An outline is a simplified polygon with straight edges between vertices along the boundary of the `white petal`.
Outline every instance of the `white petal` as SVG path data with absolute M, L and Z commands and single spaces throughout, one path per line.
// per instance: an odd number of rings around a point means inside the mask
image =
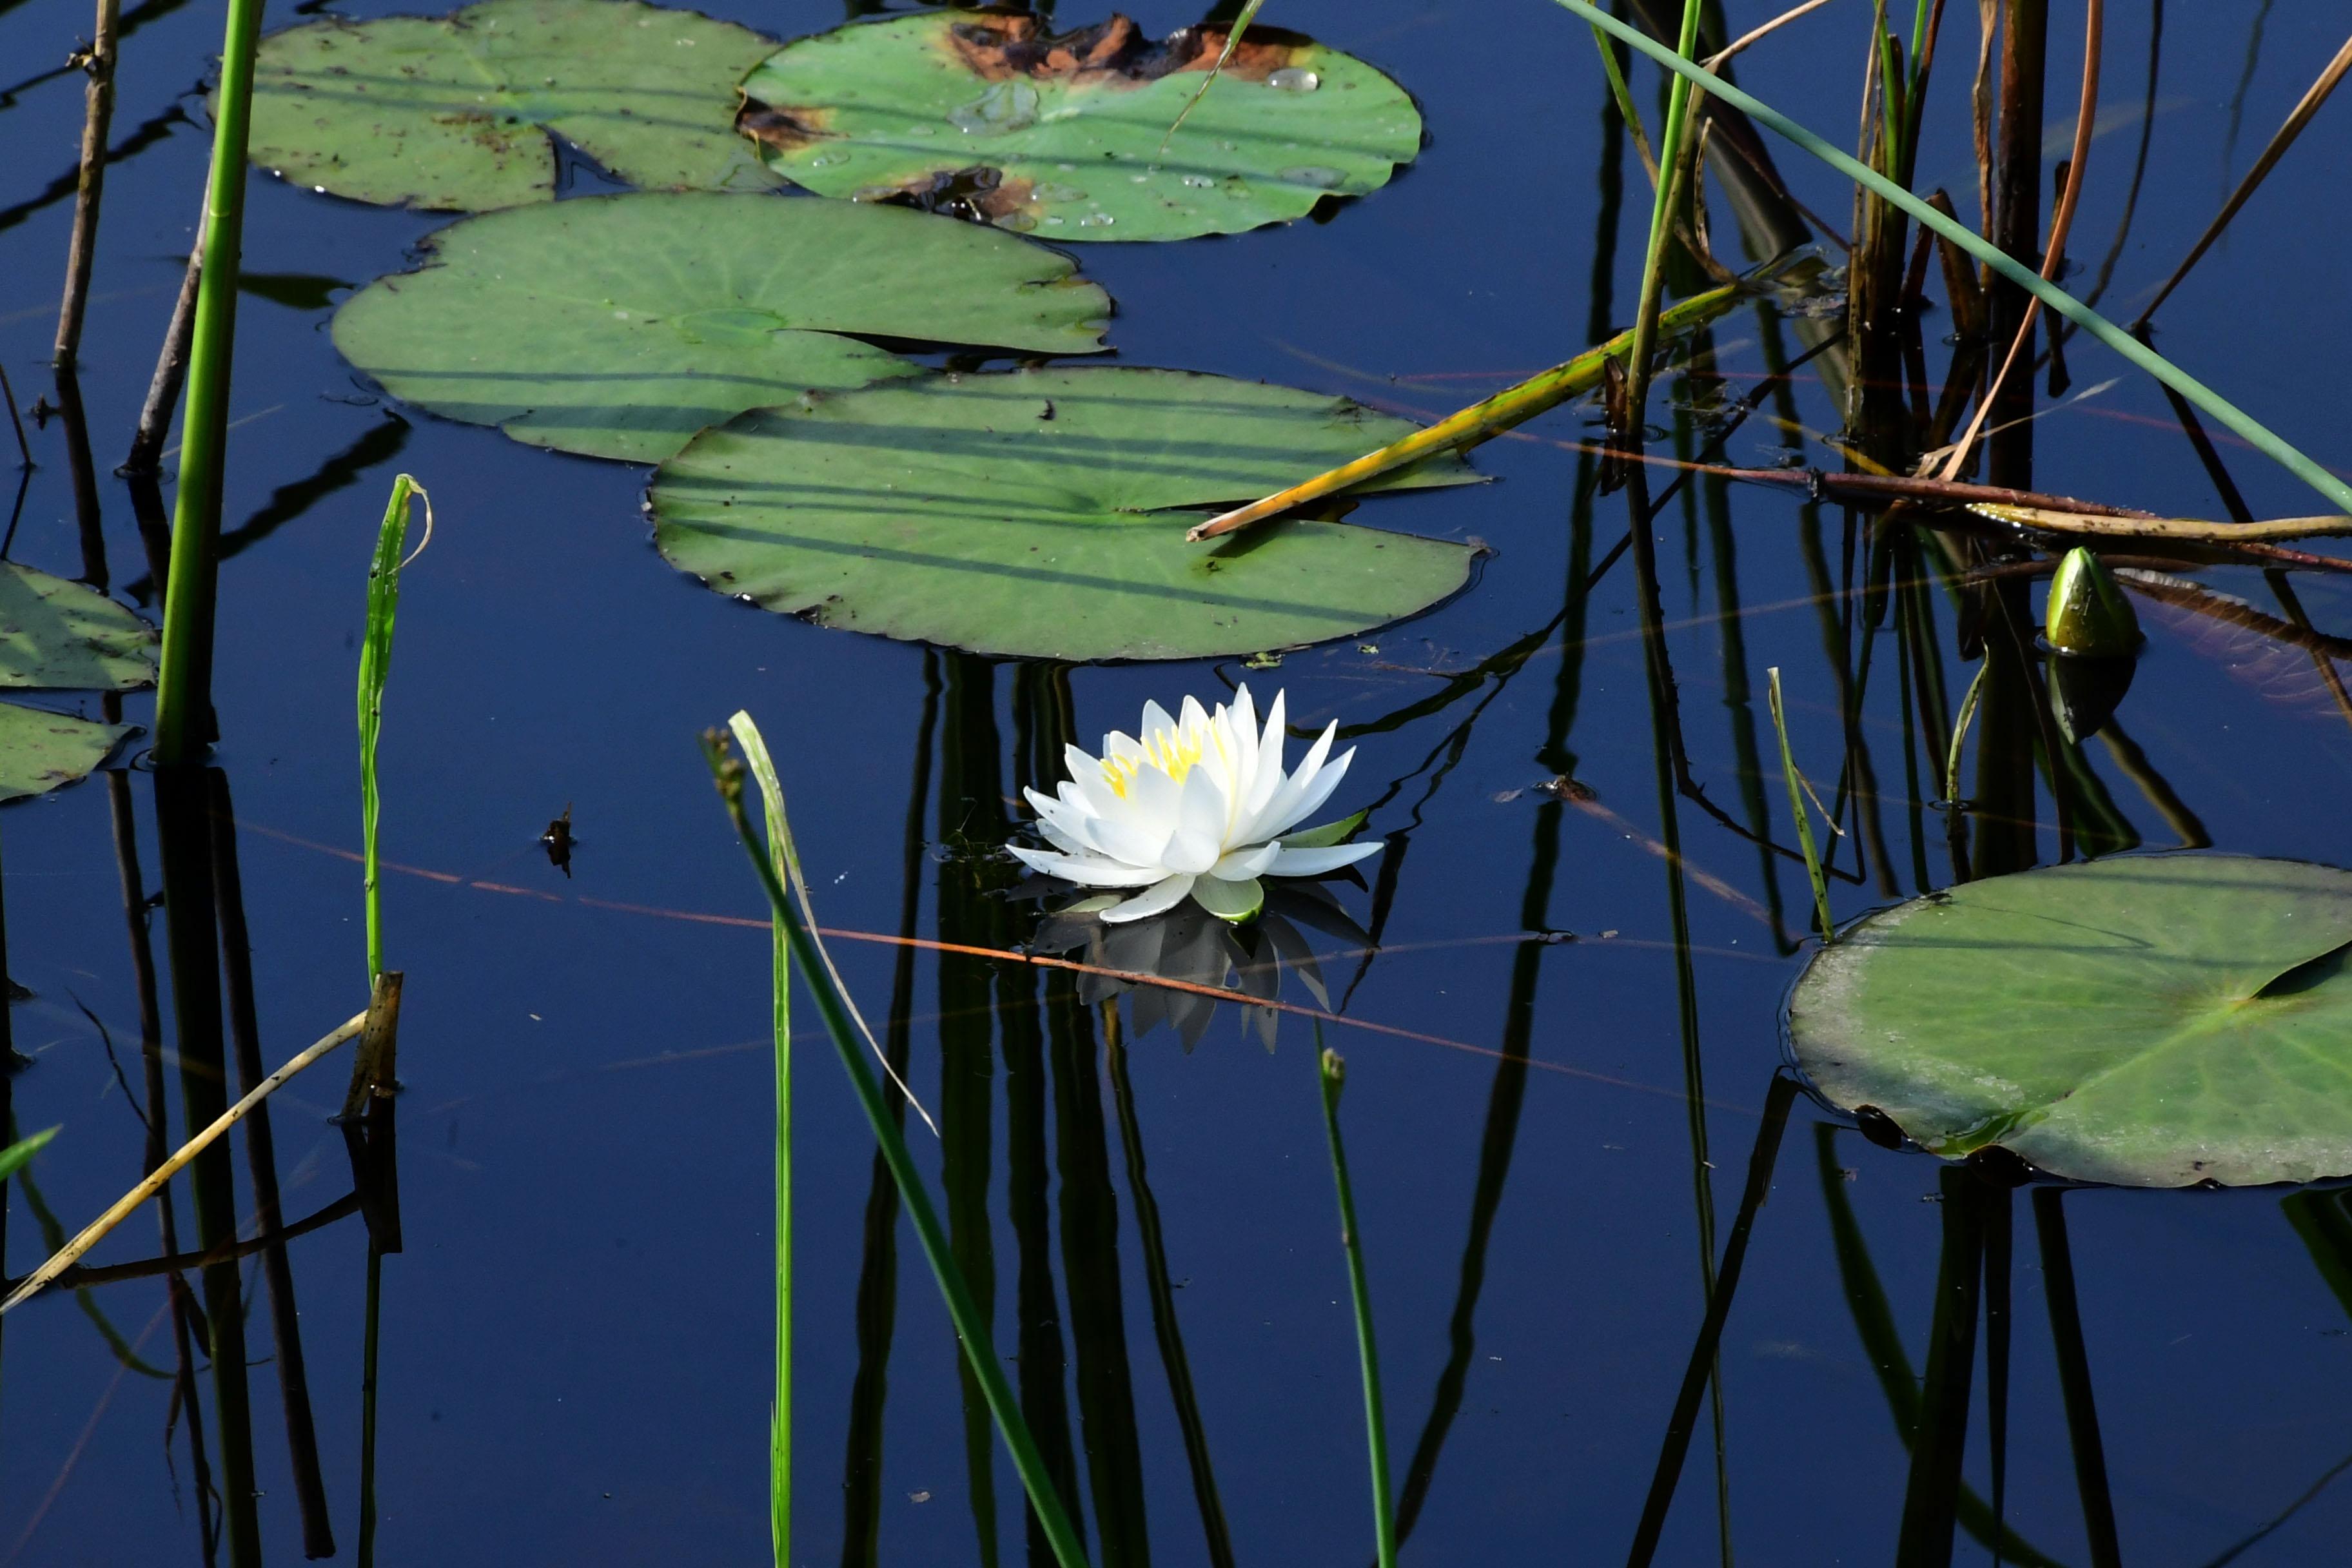
M 1144 707 L 1139 726 L 1139 737 L 1142 742 L 1148 745 L 1157 734 L 1174 732 L 1177 727 L 1175 721 L 1156 700 L 1148 700 Z
M 1111 731 L 1105 735 L 1101 752 L 1105 758 L 1130 758 L 1140 754 L 1141 747 L 1136 740 L 1122 731 Z
M 1305 810 L 1299 805 L 1321 769 L 1336 735 L 1337 723 L 1334 720 L 1312 745 L 1294 773 L 1288 775 L 1245 826 L 1242 835 L 1244 841 L 1253 842 L 1278 836 L 1279 832 L 1297 822 Z
M 1284 758 L 1286 742 L 1286 693 L 1278 690 L 1269 710 L 1258 749 L 1257 772 L 1250 795 L 1244 804 L 1246 816 L 1254 822 L 1285 781 Z
M 1168 877 L 1117 907 L 1103 912 L 1100 918 L 1108 923 L 1121 923 L 1149 917 L 1174 907 L 1189 895 L 1194 881 L 1192 875 L 1176 875 Z
M 1319 848 L 1280 849 L 1265 874 L 1289 877 L 1317 876 L 1360 861 L 1380 851 L 1385 846 L 1381 840 Z
M 1240 687 L 1229 711 L 1235 744 L 1234 798 L 1237 808 L 1237 819 L 1247 816 L 1253 808 L 1250 804 L 1257 775 L 1260 750 L 1260 735 L 1253 700 L 1244 681 Z
M 1274 862 L 1281 847 L 1278 843 L 1269 843 L 1252 848 L 1236 849 L 1222 857 L 1212 869 L 1211 874 L 1220 879 L 1237 881 L 1249 879 L 1264 874 Z
M 1189 773 L 1181 791 L 1175 830 L 1160 858 L 1171 871 L 1196 874 L 1208 871 L 1223 854 L 1228 811 L 1223 791 L 1209 770 L 1197 768 Z
M 1187 694 L 1181 705 L 1181 719 L 1183 731 L 1187 732 L 1196 732 L 1206 729 L 1210 722 L 1209 715 L 1196 697 Z
M 1277 835 L 1287 830 L 1321 808 L 1344 777 L 1354 754 L 1352 749 L 1323 767 L 1307 781 L 1303 791 L 1286 814 L 1288 820 L 1268 825 L 1265 831 Z
M 1085 886 L 1102 887 L 1133 887 L 1146 885 L 1166 875 L 1160 868 L 1140 868 L 1120 864 L 1099 857 L 1068 855 L 1010 845 L 1012 854 L 1036 871 Z

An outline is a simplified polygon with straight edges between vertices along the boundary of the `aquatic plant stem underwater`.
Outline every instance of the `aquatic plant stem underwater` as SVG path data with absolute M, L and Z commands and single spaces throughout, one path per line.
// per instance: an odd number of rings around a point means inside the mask
M 2340 510 L 2352 511 L 2352 488 L 2241 409 L 2099 314 L 1974 232 L 1752 96 L 1583 0 L 1555 0 L 1556 4 L 1604 30 L 1727 103 L 1740 110 L 1973 257 L 2222 424 L 2320 493 Z
M 1332 1166 L 1360 1354 L 1379 1568 L 1396 1568 L 1398 1545 L 1378 1355 L 1358 1223 L 1339 1119 L 1339 1106 L 1345 1084 L 1346 1066 L 1339 1054 L 1321 1045 L 1319 1024 L 1317 1028 L 1317 1061 L 1324 1121 Z
M 247 160 L 249 117 L 263 0 L 228 0 L 219 85 L 213 102 L 215 131 L 202 238 L 205 261 L 198 289 L 191 348 L 156 700 L 155 761 L 167 766 L 190 762 L 207 750 L 217 556 Z
M 842 995 L 753 830 L 742 806 L 744 765 L 730 754 L 723 731 L 711 731 L 703 737 L 704 749 L 717 788 L 789 945 L 874 1133 L 940 1291 L 968 1362 L 1017 1469 L 1034 1515 L 1061 1568 L 1085 1568 L 1087 1556 L 1016 1401 L 979 1310 L 955 1265 L 944 1230 L 899 1129 L 886 1107 L 878 1083 L 866 1065 Z M 755 736 L 759 731 L 748 714 L 739 714 L 733 723 Z M 772 797 L 781 816 L 781 797 Z

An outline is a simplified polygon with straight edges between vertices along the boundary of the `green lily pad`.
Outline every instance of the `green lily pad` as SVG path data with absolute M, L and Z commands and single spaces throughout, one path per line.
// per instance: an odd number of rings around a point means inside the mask
M 645 189 L 761 190 L 776 184 L 730 130 L 740 77 L 775 47 L 772 38 L 696 13 L 620 0 L 490 0 L 438 18 L 395 16 L 362 22 L 326 17 L 262 39 L 257 60 L 249 157 L 294 183 L 360 201 L 440 210 L 482 211 L 553 199 L 557 178 L 556 138 L 570 143 L 622 179 Z
M 1369 194 L 1418 153 L 1423 124 L 1409 95 L 1373 67 L 1295 34 L 1254 26 L 1181 129 L 1169 133 L 1227 43 L 1223 25 L 1203 23 L 1153 44 L 1123 15 L 1091 27 L 1053 36 L 1032 15 L 950 11 L 849 26 L 786 46 L 749 74 L 740 124 L 775 171 L 823 195 L 905 199 L 1059 240 L 1151 240 L 1242 231 L 1305 216 L 1327 196 Z
M 424 268 L 379 279 L 341 305 L 332 322 L 335 346 L 393 395 L 453 419 L 499 426 L 518 440 L 563 450 L 650 464 L 673 454 L 696 432 L 750 408 L 789 401 L 810 388 L 843 388 L 919 371 L 916 365 L 844 331 L 1059 354 L 1097 352 L 1111 303 L 1066 257 L 1013 237 L 908 210 L 799 199 L 700 194 L 639 194 L 543 204 L 463 220 L 428 237 Z
M 0 803 L 41 795 L 80 779 L 102 764 L 124 738 L 135 732 L 136 726 L 106 723 L 8 703 L 0 703 Z
M 1182 540 L 1187 519 L 1161 509 L 1212 506 L 1254 498 L 1401 437 L 1412 426 L 1342 398 L 1203 374 L 1143 368 L 1099 367 L 928 376 L 752 411 L 702 435 L 657 470 L 647 500 L 662 554 L 720 592 L 832 626 L 1002 655 L 1066 659 L 1164 659 L 1230 655 L 1346 636 L 1428 608 L 1465 584 L 1475 551 L 1464 545 L 1330 522 L 1286 521 L 1197 546 Z M 1451 453 L 1370 487 L 1392 489 L 1472 482 L 1478 477 Z
M 1827 1099 L 1846 1109 L 1875 1108 L 1927 1149 L 1951 1158 L 1997 1144 L 2055 1176 L 2139 1186 L 2301 1182 L 2352 1175 L 2352 871 L 2301 863 L 2229 855 L 2120 856 L 1964 884 L 1865 918 L 1815 956 L 1793 994 L 1788 1020 L 1796 1061 Z
M 12 563 L 0 563 L 0 687 L 127 690 L 152 684 L 155 671 L 155 634 L 131 611 L 85 585 Z

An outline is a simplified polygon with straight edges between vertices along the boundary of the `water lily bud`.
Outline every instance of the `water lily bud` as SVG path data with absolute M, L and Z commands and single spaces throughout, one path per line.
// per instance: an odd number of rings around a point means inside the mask
M 2075 547 L 2062 559 L 2051 581 L 2046 616 L 2046 636 L 2052 647 L 2063 654 L 2085 657 L 2110 657 L 2130 654 L 2142 639 L 2135 612 L 2109 569 L 2086 548 Z

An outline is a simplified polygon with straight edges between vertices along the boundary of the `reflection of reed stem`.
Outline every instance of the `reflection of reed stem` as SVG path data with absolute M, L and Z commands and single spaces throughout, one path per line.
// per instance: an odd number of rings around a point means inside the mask
M 1396 1568 L 1397 1541 L 1378 1355 L 1359 1226 L 1339 1119 L 1339 1108 L 1345 1079 L 1345 1065 L 1339 1054 L 1322 1047 L 1318 1037 L 1317 1059 L 1323 1114 L 1333 1172 L 1360 1353 L 1379 1568 Z

